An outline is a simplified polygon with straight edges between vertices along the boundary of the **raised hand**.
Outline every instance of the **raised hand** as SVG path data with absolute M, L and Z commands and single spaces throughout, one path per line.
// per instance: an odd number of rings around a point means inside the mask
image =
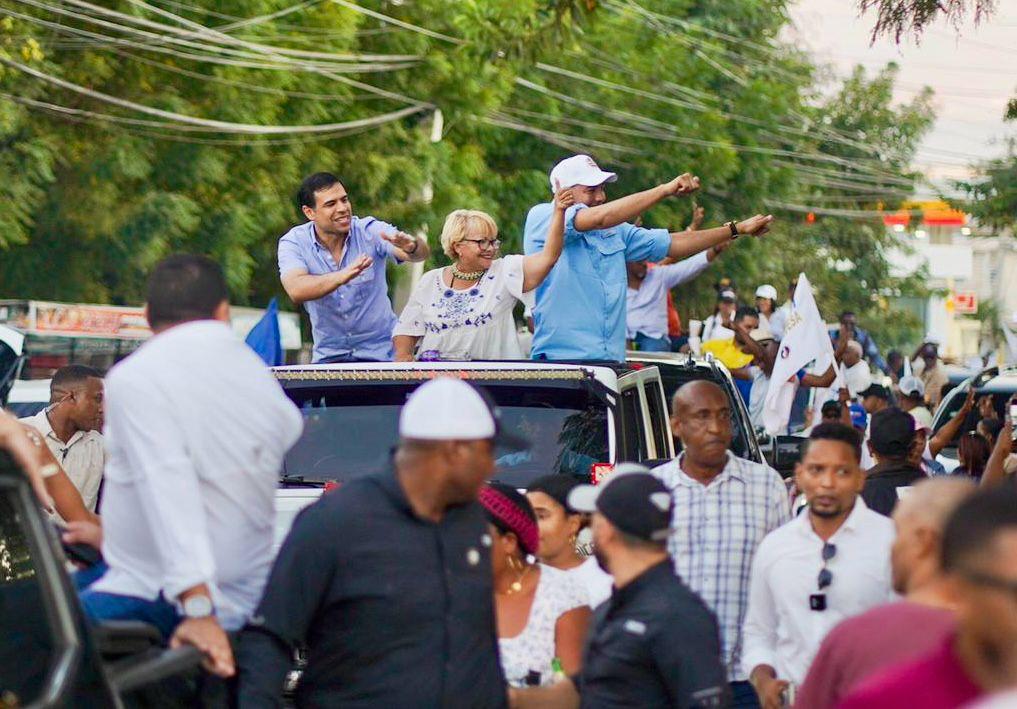
M 373 259 L 366 255 L 362 255 L 350 266 L 338 272 L 339 280 L 339 285 L 345 285 L 368 269 L 373 265 Z
M 678 196 L 692 193 L 696 191 L 700 188 L 700 182 L 699 178 L 688 173 L 683 173 L 668 183 L 669 192 L 673 196 Z
M 760 215 L 758 214 L 750 218 L 735 224 L 739 234 L 747 234 L 756 237 L 764 235 L 769 231 L 769 227 L 775 218 L 771 215 Z
M 574 204 L 574 196 L 571 189 L 561 189 L 560 184 L 556 179 L 555 184 L 554 209 L 563 212 Z
M 417 239 L 413 236 L 401 231 L 392 233 L 382 234 L 380 238 L 405 252 L 411 253 L 416 250 Z
M 692 217 L 688 229 L 690 231 L 695 231 L 699 230 L 704 220 L 705 214 L 705 209 L 701 206 L 696 205 L 693 209 Z

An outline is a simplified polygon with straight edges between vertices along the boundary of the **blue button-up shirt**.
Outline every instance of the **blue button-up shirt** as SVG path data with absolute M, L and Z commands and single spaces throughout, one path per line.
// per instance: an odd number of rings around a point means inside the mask
M 379 236 L 398 231 L 394 226 L 371 217 L 360 218 L 353 216 L 341 262 L 337 264 L 329 250 L 317 240 L 312 221 L 295 227 L 279 239 L 278 258 L 280 275 L 296 270 L 304 270 L 311 275 L 323 275 L 347 268 L 361 256 L 366 255 L 373 259 L 373 266 L 351 281 L 319 299 L 305 302 L 304 306 L 311 320 L 313 341 L 313 362 L 329 357 L 347 355 L 354 358 L 384 361 L 392 359 L 392 333 L 396 320 L 388 295 L 386 272 L 386 261 L 396 261 L 392 245 Z
M 627 223 L 605 230 L 577 231 L 574 225 L 575 214 L 586 205 L 575 205 L 566 212 L 563 253 L 555 266 L 537 291 L 534 312 L 535 329 L 532 348 L 533 357 L 555 360 L 599 360 L 624 361 L 627 277 L 625 261 L 649 260 L 658 262 L 666 256 L 671 244 L 670 233 L 665 229 L 646 229 Z M 524 231 L 524 250 L 527 255 L 543 250 L 553 209 L 551 202 L 534 206 L 527 215 Z

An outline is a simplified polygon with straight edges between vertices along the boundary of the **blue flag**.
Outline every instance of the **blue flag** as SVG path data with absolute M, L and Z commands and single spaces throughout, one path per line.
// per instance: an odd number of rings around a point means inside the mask
M 270 302 L 263 317 L 255 325 L 248 334 L 245 341 L 270 367 L 284 364 L 279 323 L 277 301 L 274 297 Z

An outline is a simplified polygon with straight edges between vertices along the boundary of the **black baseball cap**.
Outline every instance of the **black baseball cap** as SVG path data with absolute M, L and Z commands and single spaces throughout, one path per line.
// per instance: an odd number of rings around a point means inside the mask
M 821 414 L 823 417 L 832 416 L 841 416 L 842 406 L 840 402 L 836 400 L 830 400 L 823 403 L 821 410 Z
M 859 393 L 859 396 L 864 399 L 870 396 L 876 397 L 885 401 L 889 401 L 892 397 L 888 388 L 879 384 L 873 383 L 867 388 Z
M 908 413 L 899 408 L 893 407 L 876 413 L 872 418 L 870 429 L 870 440 L 875 451 L 881 455 L 899 457 L 907 455 L 915 438 L 916 428 L 915 419 Z
M 673 502 L 671 494 L 661 481 L 644 466 L 633 464 L 621 464 L 599 485 L 583 485 L 576 488 L 569 494 L 568 503 L 576 511 L 589 513 L 598 512 L 622 532 L 647 541 L 664 541 L 669 537 L 673 508 Z

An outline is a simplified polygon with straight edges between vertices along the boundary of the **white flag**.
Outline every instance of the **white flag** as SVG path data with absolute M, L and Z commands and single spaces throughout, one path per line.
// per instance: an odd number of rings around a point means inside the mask
M 791 409 L 798 386 L 797 373 L 815 359 L 817 372 L 825 372 L 834 361 L 834 352 L 829 335 L 814 299 L 811 285 L 803 272 L 798 279 L 791 312 L 788 318 L 773 368 L 763 410 L 763 422 L 766 429 L 772 436 L 785 432 L 790 416 Z

